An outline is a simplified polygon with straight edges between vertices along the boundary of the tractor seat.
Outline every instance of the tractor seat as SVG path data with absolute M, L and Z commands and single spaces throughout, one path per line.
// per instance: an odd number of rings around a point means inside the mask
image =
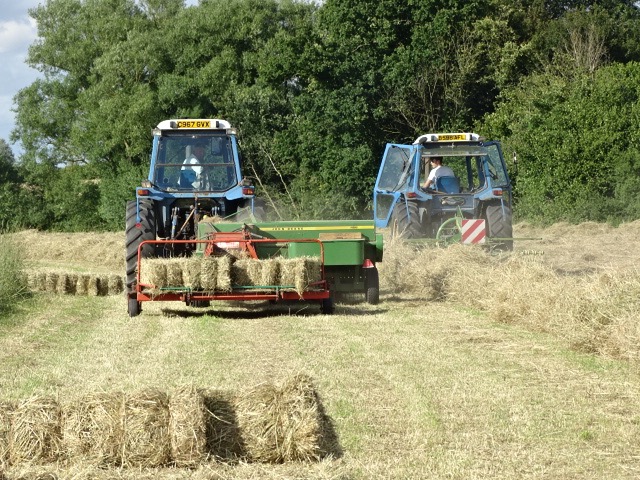
M 460 183 L 458 178 L 453 176 L 444 176 L 436 178 L 436 190 L 441 191 L 446 193 L 455 194 L 460 193 Z

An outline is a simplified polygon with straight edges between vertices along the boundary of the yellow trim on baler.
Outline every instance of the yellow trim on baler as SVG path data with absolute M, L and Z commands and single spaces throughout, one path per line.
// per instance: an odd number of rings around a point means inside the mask
M 298 226 L 284 227 L 260 227 L 260 230 L 265 231 L 315 231 L 338 230 L 373 230 L 372 224 L 367 226 L 316 226 L 302 227 Z

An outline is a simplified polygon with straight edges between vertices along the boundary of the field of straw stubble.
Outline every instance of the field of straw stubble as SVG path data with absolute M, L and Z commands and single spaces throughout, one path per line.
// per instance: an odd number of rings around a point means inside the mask
M 517 241 L 513 254 L 490 255 L 472 248 L 418 249 L 388 241 L 381 269 L 381 304 L 374 306 L 351 301 L 338 304 L 334 316 L 319 315 L 317 306 L 227 303 L 196 310 L 174 303 L 149 303 L 140 317 L 128 319 L 122 294 L 68 295 L 64 290 L 36 294 L 12 316 L 0 321 L 0 479 L 223 479 L 516 478 L 531 479 L 638 478 L 640 474 L 640 272 L 640 222 L 614 228 L 600 224 L 558 225 L 545 229 L 519 224 L 515 236 L 536 239 Z M 30 271 L 67 271 L 82 275 L 110 276 L 122 270 L 122 236 L 117 234 L 44 234 L 30 231 L 20 233 Z

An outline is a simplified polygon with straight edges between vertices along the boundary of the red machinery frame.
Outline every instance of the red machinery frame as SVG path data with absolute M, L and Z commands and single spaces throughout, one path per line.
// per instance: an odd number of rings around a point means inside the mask
M 309 301 L 330 299 L 331 295 L 328 283 L 325 277 L 324 260 L 324 244 L 318 239 L 253 239 L 247 231 L 228 233 L 220 232 L 213 233 L 210 238 L 203 240 L 148 240 L 141 242 L 138 248 L 138 258 L 136 284 L 135 297 L 138 302 L 155 301 L 181 301 L 189 305 L 195 301 L 224 300 L 242 301 L 257 300 L 302 300 Z M 240 249 L 248 253 L 253 258 L 258 259 L 254 244 L 261 243 L 318 243 L 320 247 L 321 273 L 321 280 L 310 284 L 314 289 L 300 293 L 293 291 L 283 290 L 277 285 L 273 292 L 255 292 L 234 290 L 227 292 L 208 293 L 187 291 L 183 292 L 171 292 L 151 294 L 143 290 L 155 287 L 153 285 L 141 283 L 141 273 L 142 247 L 147 244 L 196 244 L 199 243 L 208 244 L 203 256 L 211 256 L 216 248 L 225 249 L 218 246 L 219 243 L 226 244 L 237 243 Z

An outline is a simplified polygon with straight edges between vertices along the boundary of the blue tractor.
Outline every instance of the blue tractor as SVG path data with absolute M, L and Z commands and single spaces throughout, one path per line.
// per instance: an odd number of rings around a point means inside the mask
M 203 217 L 222 218 L 232 217 L 234 221 L 241 222 L 250 219 L 257 221 L 264 220 L 264 205 L 255 196 L 255 186 L 243 176 L 236 132 L 227 121 L 216 119 L 178 119 L 162 121 L 153 131 L 153 142 L 149 175 L 136 190 L 136 200 L 128 202 L 126 208 L 126 281 L 128 294 L 131 299 L 135 288 L 138 260 L 138 252 L 141 242 L 148 240 L 169 240 L 174 241 L 161 244 L 144 244 L 140 250 L 141 257 L 168 257 L 189 255 L 196 245 L 185 241 L 196 239 L 198 223 Z
M 382 228 L 391 227 L 391 234 L 406 238 L 431 238 L 442 244 L 457 242 L 466 243 L 484 243 L 501 250 L 513 249 L 512 226 L 512 188 L 499 142 L 483 140 L 475 133 L 440 133 L 420 135 L 411 145 L 387 144 L 374 189 L 374 211 L 376 227 Z M 434 163 L 441 166 L 447 175 L 439 175 L 437 171 L 432 172 Z

